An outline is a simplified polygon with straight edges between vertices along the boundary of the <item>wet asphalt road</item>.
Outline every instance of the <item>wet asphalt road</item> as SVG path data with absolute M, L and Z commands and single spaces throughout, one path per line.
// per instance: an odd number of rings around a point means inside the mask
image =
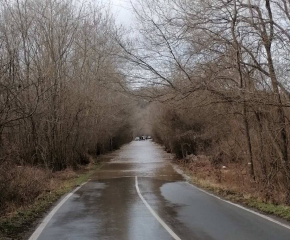
M 174 239 L 169 233 L 152 214 L 139 196 L 135 185 L 136 181 L 135 176 L 138 176 L 138 185 L 141 194 L 145 200 L 155 212 L 180 239 L 185 240 L 290 240 L 290 230 L 282 226 L 213 197 L 186 183 L 182 176 L 175 171 L 170 163 L 170 155 L 164 152 L 161 147 L 149 141 L 133 142 L 103 159 L 105 165 L 96 172 L 91 181 L 74 193 L 60 208 L 48 223 L 37 239 L 42 240 L 93 240 L 163 240 Z

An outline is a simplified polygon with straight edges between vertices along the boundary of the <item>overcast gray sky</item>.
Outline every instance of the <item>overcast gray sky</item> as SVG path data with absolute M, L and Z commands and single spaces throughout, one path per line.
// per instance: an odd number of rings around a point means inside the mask
M 109 0 L 107 1 L 111 3 L 113 13 L 117 15 L 116 16 L 117 23 L 121 24 L 127 27 L 130 27 L 134 20 L 130 0 Z M 131 1 L 134 2 L 134 0 Z

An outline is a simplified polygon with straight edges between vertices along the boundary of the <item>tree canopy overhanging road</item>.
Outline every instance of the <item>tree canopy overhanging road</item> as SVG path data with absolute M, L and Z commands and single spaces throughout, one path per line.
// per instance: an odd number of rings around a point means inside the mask
M 32 236 L 32 240 L 57 238 L 74 239 L 251 239 L 289 239 L 289 226 L 280 219 L 290 220 L 290 0 L 0 0 L 0 240 L 22 240 L 54 203 L 65 195 L 55 208 L 45 217 Z M 190 180 L 200 186 L 256 210 L 251 210 L 219 198 L 189 184 L 172 165 L 172 159 L 190 175 Z M 103 168 L 95 173 L 90 182 L 80 186 L 98 166 L 100 158 L 104 164 Z M 258 211 L 276 216 L 278 220 L 261 215 Z

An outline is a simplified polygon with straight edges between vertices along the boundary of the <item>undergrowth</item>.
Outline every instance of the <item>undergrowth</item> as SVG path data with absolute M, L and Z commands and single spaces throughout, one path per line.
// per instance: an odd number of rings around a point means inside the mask
M 263 201 L 261 198 L 254 196 L 250 193 L 244 192 L 240 192 L 236 189 L 226 186 L 221 183 L 217 183 L 209 179 L 203 179 L 196 177 L 188 168 L 187 170 L 185 166 L 183 169 L 190 177 L 191 183 L 206 190 L 215 194 L 227 200 L 244 205 L 257 210 L 263 213 L 277 216 L 282 218 L 290 222 L 290 206 L 279 204 L 275 204 Z
M 59 176 L 56 177 L 56 181 L 55 186 L 51 191 L 47 192 L 46 191 L 39 195 L 33 203 L 28 205 L 22 206 L 14 211 L 4 216 L 0 217 L 0 239 L 23 239 L 23 234 L 29 230 L 37 221 L 39 219 L 43 217 L 45 212 L 47 212 L 56 201 L 60 199 L 63 195 L 71 191 L 75 188 L 88 180 L 93 172 L 98 168 L 102 166 L 99 164 L 95 164 L 89 169 L 80 174 L 72 174 L 71 176 L 63 178 Z

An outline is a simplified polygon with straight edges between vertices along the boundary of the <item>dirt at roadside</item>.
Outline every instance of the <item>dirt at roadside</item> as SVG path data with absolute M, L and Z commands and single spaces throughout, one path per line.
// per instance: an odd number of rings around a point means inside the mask
M 285 219 L 290 221 L 290 207 L 284 203 L 285 195 L 283 191 L 278 192 L 278 190 L 271 192 L 269 197 L 269 191 L 267 191 L 262 181 L 258 179 L 255 180 L 251 179 L 249 166 L 235 163 L 231 163 L 224 165 L 215 165 L 210 161 L 210 157 L 204 156 L 192 156 L 187 156 L 187 159 L 179 160 L 175 160 L 175 163 L 189 176 L 192 183 L 200 187 L 210 191 L 228 200 L 248 206 L 258 210 L 264 213 L 271 214 Z
M 15 201 L 11 201 L 2 211 L 0 218 L 0 240 L 25 239 L 31 234 L 31 229 L 37 225 L 39 220 L 43 218 L 46 213 L 62 196 L 89 179 L 90 176 L 99 165 L 91 164 L 89 166 L 83 167 L 76 171 L 71 169 L 67 169 L 63 171 L 52 173 L 48 173 L 40 169 L 23 169 L 26 167 L 22 167 L 21 172 L 19 171 L 20 176 L 14 179 L 14 184 L 16 188 L 14 191 L 18 191 L 19 196 L 27 194 L 33 190 L 36 187 L 38 192 L 33 192 L 34 194 L 39 193 L 32 200 L 31 196 L 23 201 L 15 199 Z M 31 184 L 35 181 L 43 181 L 36 184 Z M 26 178 L 30 183 L 30 185 L 26 182 Z M 22 184 L 22 189 L 18 184 Z M 29 176 L 25 176 L 24 174 L 29 174 Z M 33 180 L 29 179 L 31 176 Z

